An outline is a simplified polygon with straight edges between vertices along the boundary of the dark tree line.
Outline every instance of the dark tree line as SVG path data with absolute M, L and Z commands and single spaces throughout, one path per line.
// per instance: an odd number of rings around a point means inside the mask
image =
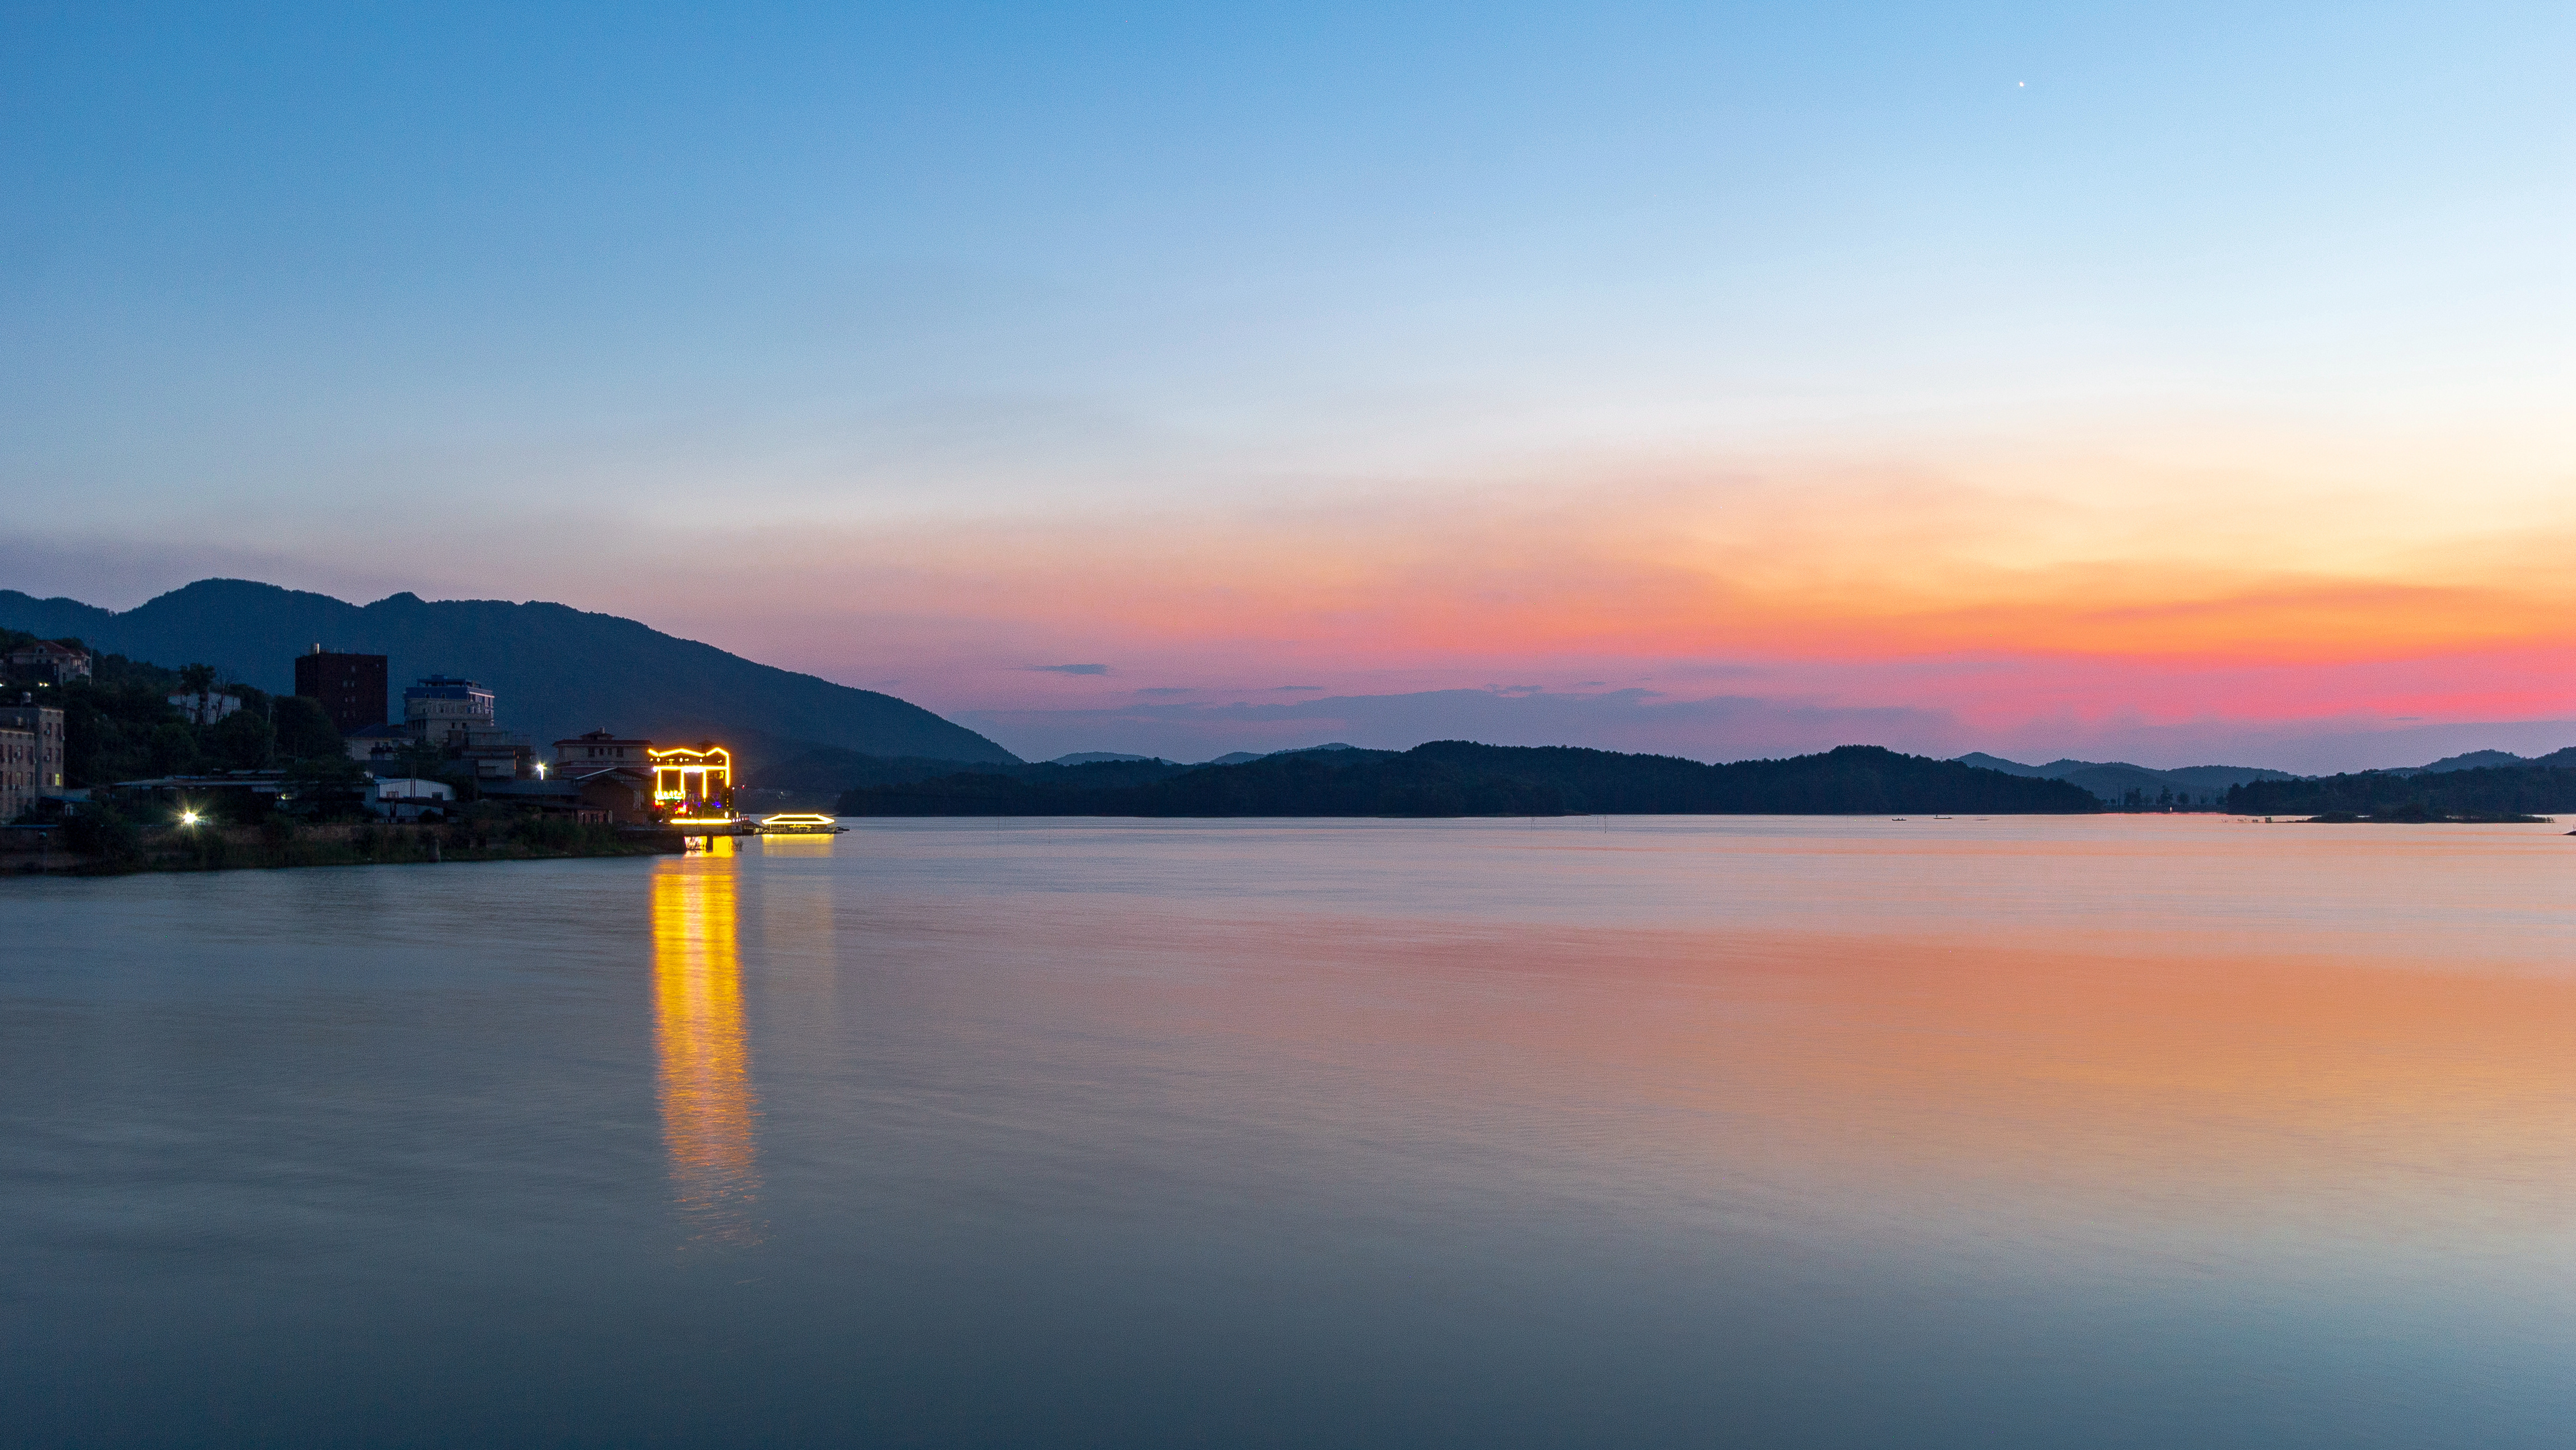
M 1347 750 L 1298 752 L 1231 766 L 1150 765 L 1161 777 L 1141 781 L 1148 763 L 968 772 L 852 788 L 840 797 L 838 812 L 847 815 L 1383 816 L 1403 817 L 1664 814 L 2084 813 L 2099 809 L 2091 794 L 2067 782 L 2022 777 L 1860 745 L 1792 759 L 1709 765 L 1677 758 L 1562 747 L 1499 747 L 1449 740 L 1398 752 Z
M 245 684 L 221 682 L 213 667 L 193 664 L 176 670 L 114 654 L 93 656 L 92 677 L 35 691 L 41 703 L 65 711 L 65 786 L 92 787 L 144 777 L 289 767 L 299 762 L 346 761 L 340 734 L 318 702 L 297 696 L 274 696 Z M 243 708 L 223 719 L 202 724 L 191 721 L 168 697 L 179 693 L 232 695 Z M 34 636 L 0 630 L 0 651 L 33 641 Z
M 2495 767 L 2402 776 L 2374 771 L 2308 780 L 2251 782 L 2229 789 L 2228 808 L 2243 815 L 2344 814 L 2380 816 L 2397 814 L 2452 815 L 2523 814 L 2576 811 L 2576 767 Z

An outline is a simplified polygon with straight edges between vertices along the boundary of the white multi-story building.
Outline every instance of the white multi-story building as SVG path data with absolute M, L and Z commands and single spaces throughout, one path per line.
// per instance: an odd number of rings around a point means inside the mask
M 404 690 L 404 725 L 413 737 L 435 744 L 465 746 L 473 735 L 495 729 L 495 699 L 492 691 L 469 679 L 433 674 Z

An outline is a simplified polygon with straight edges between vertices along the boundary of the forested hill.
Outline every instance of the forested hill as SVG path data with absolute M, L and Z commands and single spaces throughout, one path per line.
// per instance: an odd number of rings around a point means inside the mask
M 122 612 L 0 589 L 0 625 L 171 665 L 199 662 L 274 694 L 292 692 L 292 658 L 314 646 L 388 655 L 396 718 L 402 689 L 419 675 L 440 672 L 471 677 L 495 687 L 500 725 L 545 742 L 595 727 L 663 739 L 758 737 L 891 755 L 1016 764 L 1016 757 L 992 741 L 906 701 L 743 659 L 713 646 L 660 633 L 637 621 L 541 602 L 427 601 L 403 592 L 361 607 L 327 596 L 241 580 L 202 580 Z
M 840 814 L 863 816 L 1054 815 L 1180 817 L 1516 816 L 1578 814 L 1687 814 L 2084 813 L 2099 807 L 2080 787 L 1855 745 L 1792 759 L 1709 765 L 1682 759 L 1565 747 L 1502 747 L 1452 741 L 1430 743 L 1402 753 L 1354 750 L 1297 752 L 1226 766 L 1170 767 L 1166 778 L 1137 783 L 1105 773 L 1097 786 L 1077 766 L 1037 779 L 982 772 L 851 789 L 839 799 Z
M 2576 750 L 2563 750 L 2527 766 L 2416 773 L 2367 772 L 2309 780 L 2253 782 L 2229 790 L 2227 808 L 2242 815 L 2269 815 L 2346 813 L 2378 817 L 2415 808 L 2434 815 L 2515 814 L 2576 811 Z

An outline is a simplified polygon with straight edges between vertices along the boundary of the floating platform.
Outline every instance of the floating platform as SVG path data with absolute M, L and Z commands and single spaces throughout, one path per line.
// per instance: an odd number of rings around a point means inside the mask
M 758 834 L 809 835 L 846 833 L 847 828 L 839 826 L 834 817 L 815 813 L 786 813 L 763 818 L 753 827 Z

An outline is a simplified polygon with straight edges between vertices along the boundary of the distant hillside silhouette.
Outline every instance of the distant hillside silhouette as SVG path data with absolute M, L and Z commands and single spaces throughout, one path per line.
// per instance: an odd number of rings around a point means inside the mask
M 426 601 L 404 592 L 362 607 L 323 595 L 240 580 L 203 580 L 119 613 L 62 598 L 39 600 L 17 591 L 0 591 L 0 625 L 52 638 L 74 636 L 97 648 L 173 666 L 200 661 L 267 691 L 292 693 L 292 658 L 318 642 L 330 649 L 388 654 L 398 717 L 401 687 L 424 673 L 467 675 L 495 687 L 502 725 L 543 743 L 599 726 L 670 740 L 717 737 L 811 743 L 884 756 L 931 757 L 949 761 L 1015 763 L 1017 758 L 986 738 L 900 699 L 745 660 L 709 645 L 668 636 L 634 621 L 550 603 L 491 601 Z
M 2576 747 L 2541 758 L 2543 762 L 2523 766 L 2450 769 L 2434 772 L 2370 772 L 2307 780 L 2250 783 L 2229 790 L 2228 809 L 2246 815 L 2352 814 L 2377 816 L 2413 809 L 2437 815 L 2510 814 L 2576 811 Z
M 2292 773 L 2260 767 L 2213 765 L 2158 769 L 2121 762 L 2095 762 L 2061 759 L 2036 767 L 1978 752 L 1956 757 L 1959 763 L 2029 778 L 2065 780 L 2081 786 L 2106 803 L 2154 804 L 2167 795 L 2188 804 L 2218 804 L 2229 787 L 2253 781 L 2297 779 Z
M 1794 759 L 1708 765 L 1683 759 L 1564 747 L 1500 747 L 1448 740 L 1400 753 L 1344 749 L 1285 753 L 1235 765 L 1166 768 L 1168 777 L 1129 785 L 1115 776 L 1151 768 L 1132 764 L 1026 768 L 1013 773 L 977 772 L 859 787 L 840 796 L 839 813 L 864 816 L 1044 815 L 1244 817 L 1249 816 L 1386 816 L 1409 817 L 1617 814 L 2085 813 L 2098 809 L 2094 798 L 2079 787 L 1855 745 Z
M 2444 758 L 2419 767 L 2390 770 L 2382 773 L 2403 776 L 2446 773 L 2483 768 L 2511 768 L 2537 765 L 2559 767 L 2576 766 L 2576 747 L 2569 747 L 2541 757 L 2525 757 L 2501 750 L 2480 750 Z
M 838 748 L 783 741 L 762 752 L 745 777 L 745 783 L 761 789 L 777 790 L 826 804 L 843 791 L 859 787 L 910 784 L 968 772 L 1048 783 L 1075 782 L 1085 789 L 1154 781 L 1194 768 L 1144 757 L 1075 763 L 962 762 L 952 759 L 877 756 Z

